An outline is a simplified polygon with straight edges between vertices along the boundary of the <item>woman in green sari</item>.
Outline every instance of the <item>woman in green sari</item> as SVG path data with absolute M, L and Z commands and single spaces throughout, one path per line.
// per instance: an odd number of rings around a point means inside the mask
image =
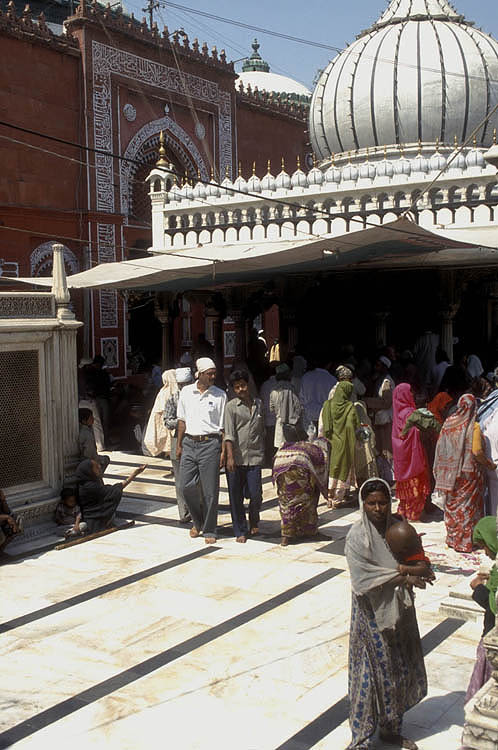
M 328 500 L 328 506 L 332 508 L 339 508 L 347 504 L 346 495 L 356 485 L 355 464 L 356 432 L 360 425 L 357 412 L 351 398 L 353 391 L 353 384 L 348 381 L 340 381 L 337 386 L 332 398 L 325 403 L 322 415 L 324 436 L 331 442 L 330 473 Z

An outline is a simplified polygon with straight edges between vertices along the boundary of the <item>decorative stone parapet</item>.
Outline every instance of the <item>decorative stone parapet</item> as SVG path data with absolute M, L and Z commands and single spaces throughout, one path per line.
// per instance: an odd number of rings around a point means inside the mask
M 10 0 L 6 10 L 0 9 L 0 32 L 14 37 L 49 45 L 59 50 L 73 54 L 79 55 L 79 46 L 77 40 L 70 36 L 66 35 L 58 35 L 54 34 L 47 24 L 43 12 L 39 14 L 38 19 L 33 19 L 29 4 L 26 5 L 24 11 L 21 16 L 17 16 L 14 2 Z
M 189 38 L 185 32 L 174 31 L 172 34 L 165 25 L 161 34 L 155 22 L 150 30 L 144 17 L 140 23 L 132 14 L 124 14 L 120 6 L 116 7 L 107 6 L 103 8 L 101 4 L 95 1 L 91 2 L 80 0 L 76 13 L 67 20 L 65 25 L 69 32 L 81 25 L 82 21 L 104 24 L 107 33 L 117 32 L 134 39 L 154 45 L 166 50 L 172 50 L 183 59 L 216 68 L 236 77 L 233 63 L 228 61 L 224 48 L 219 53 L 215 45 L 210 51 L 206 42 L 200 44 L 196 37 L 191 44 Z

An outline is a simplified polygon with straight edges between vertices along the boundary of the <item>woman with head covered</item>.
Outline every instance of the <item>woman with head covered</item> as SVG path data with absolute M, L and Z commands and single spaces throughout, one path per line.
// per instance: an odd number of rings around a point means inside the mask
M 379 726 L 381 740 L 395 746 L 416 750 L 416 744 L 402 736 L 402 725 L 404 713 L 421 701 L 427 693 L 427 680 L 414 605 L 413 586 L 425 588 L 425 581 L 418 576 L 401 574 L 399 565 L 385 541 L 386 533 L 392 523 L 390 488 L 383 479 L 370 479 L 360 489 L 360 520 L 353 525 L 347 536 L 345 552 L 351 576 L 352 606 L 349 649 L 349 691 L 352 738 L 349 750 L 368 750 L 372 745 L 374 734 Z

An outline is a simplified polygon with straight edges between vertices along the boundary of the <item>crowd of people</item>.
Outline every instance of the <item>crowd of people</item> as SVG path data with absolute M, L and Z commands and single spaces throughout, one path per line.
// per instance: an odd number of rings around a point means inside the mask
M 262 469 L 271 467 L 279 504 L 282 546 L 319 536 L 318 504 L 322 495 L 330 511 L 359 506 L 361 516 L 348 533 L 345 552 L 351 576 L 352 598 L 349 667 L 349 694 L 351 706 L 352 750 L 368 749 L 378 728 L 383 740 L 398 747 L 416 748 L 415 744 L 402 736 L 403 714 L 426 695 L 427 682 L 414 605 L 413 589 L 431 584 L 435 576 L 411 521 L 431 522 L 444 516 L 447 546 L 465 554 L 479 547 L 494 560 L 497 553 L 496 516 L 498 505 L 498 372 L 485 373 L 477 354 L 461 354 L 452 364 L 431 330 L 421 335 L 412 349 L 398 354 L 393 346 L 385 347 L 371 358 L 357 356 L 353 346 L 344 346 L 334 358 L 289 350 L 282 342 L 266 348 L 263 332 L 252 332 L 247 362 L 235 362 L 227 379 L 215 363 L 211 345 L 206 341 L 195 359 L 187 352 L 173 369 L 155 373 L 158 389 L 136 437 L 146 455 L 170 456 L 176 491 L 179 524 L 188 526 L 191 538 L 203 537 L 207 545 L 216 542 L 221 471 L 226 471 L 233 535 L 239 544 L 260 533 L 260 515 L 263 498 Z M 73 487 L 64 488 L 54 517 L 65 539 L 102 532 L 111 527 L 125 487 L 145 469 L 145 465 L 136 468 L 124 482 L 104 484 L 103 476 L 110 459 L 101 452 L 109 445 L 111 381 L 99 357 L 80 366 L 79 461 Z M 495 624 L 498 573 L 494 566 L 490 574 L 479 573 L 471 583 L 474 599 L 485 609 L 485 633 Z M 0 547 L 21 530 L 0 494 Z M 490 674 L 481 642 L 467 698 L 471 697 Z

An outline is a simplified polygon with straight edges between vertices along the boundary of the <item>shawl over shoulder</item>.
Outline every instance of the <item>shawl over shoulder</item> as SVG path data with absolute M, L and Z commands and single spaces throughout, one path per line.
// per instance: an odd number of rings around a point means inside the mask
M 368 596 L 375 614 L 377 625 L 381 631 L 394 628 L 401 618 L 403 610 L 413 605 L 413 599 L 406 587 L 401 585 L 395 586 L 389 583 L 398 576 L 398 565 L 385 540 L 369 520 L 364 510 L 362 492 L 366 484 L 375 480 L 367 480 L 360 490 L 360 501 L 361 519 L 353 525 L 347 536 L 345 552 L 350 572 L 352 591 L 359 596 Z M 389 510 L 388 525 L 392 522 Z

